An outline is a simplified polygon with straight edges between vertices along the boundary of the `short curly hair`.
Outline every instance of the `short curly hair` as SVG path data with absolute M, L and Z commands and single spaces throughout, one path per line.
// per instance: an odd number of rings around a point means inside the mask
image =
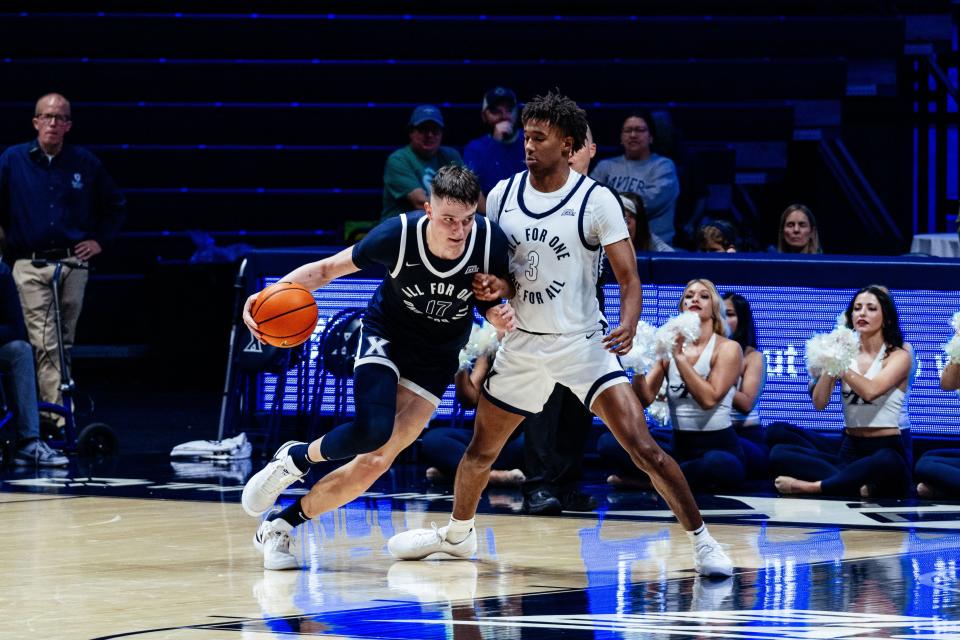
M 545 95 L 538 95 L 526 103 L 522 111 L 521 120 L 524 125 L 533 120 L 546 122 L 558 128 L 564 137 L 569 136 L 573 138 L 572 153 L 580 150 L 586 143 L 588 124 L 586 112 L 575 103 L 572 99 L 557 92 L 550 91 Z

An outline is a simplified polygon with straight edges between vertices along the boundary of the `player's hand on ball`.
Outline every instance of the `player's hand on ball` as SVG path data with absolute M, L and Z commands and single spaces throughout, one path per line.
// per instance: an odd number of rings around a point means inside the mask
M 487 311 L 486 315 L 486 319 L 500 332 L 506 333 L 515 329 L 515 314 L 513 309 L 507 302 L 494 307 Z
M 603 338 L 603 344 L 607 350 L 619 356 L 626 355 L 632 349 L 633 341 L 636 331 L 636 326 L 620 325 Z
M 259 295 L 259 292 L 249 296 L 244 305 L 242 316 L 243 322 L 247 326 L 251 333 L 260 343 L 265 344 L 257 324 L 253 318 L 252 313 L 252 308 Z
M 494 275 L 482 273 L 476 273 L 473 279 L 473 292 L 476 300 L 487 301 L 499 300 L 510 296 L 510 288 L 508 283 L 504 280 Z

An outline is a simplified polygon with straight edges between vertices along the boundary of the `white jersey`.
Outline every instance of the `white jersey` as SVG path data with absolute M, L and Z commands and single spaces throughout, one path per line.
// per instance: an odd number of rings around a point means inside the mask
M 511 268 L 517 291 L 510 303 L 515 310 L 517 327 L 529 333 L 558 334 L 595 331 L 606 323 L 595 294 L 603 246 L 628 238 L 629 235 L 618 200 L 609 189 L 589 178 L 572 171 L 564 187 L 550 193 L 542 193 L 531 187 L 525 170 L 497 184 L 487 196 L 487 215 L 505 232 L 512 253 Z

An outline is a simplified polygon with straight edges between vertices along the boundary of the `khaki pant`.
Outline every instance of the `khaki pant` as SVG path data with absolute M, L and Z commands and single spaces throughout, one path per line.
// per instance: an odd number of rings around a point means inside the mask
M 55 266 L 34 267 L 29 260 L 16 260 L 13 269 L 13 276 L 18 289 L 29 339 L 35 353 L 40 401 L 62 404 L 62 397 L 59 387 L 61 379 L 53 300 L 52 283 Z M 74 342 L 76 326 L 81 311 L 85 287 L 88 279 L 88 271 L 64 267 L 61 272 L 60 287 L 61 316 L 63 331 L 63 345 L 68 354 Z

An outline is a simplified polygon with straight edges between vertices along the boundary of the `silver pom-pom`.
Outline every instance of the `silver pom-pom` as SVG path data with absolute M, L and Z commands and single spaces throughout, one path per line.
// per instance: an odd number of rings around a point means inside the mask
M 960 334 L 953 337 L 945 346 L 945 352 L 948 357 L 951 364 L 960 364 Z
M 805 359 L 808 372 L 813 378 L 825 373 L 836 378 L 853 364 L 859 351 L 860 339 L 858 332 L 845 326 L 846 318 L 844 314 L 839 314 L 836 320 L 837 324 L 832 332 L 825 334 L 816 334 L 807 340 L 805 350 Z
M 950 364 L 960 364 L 960 310 L 953 315 L 951 321 L 951 325 L 956 333 L 944 347 L 945 352 L 948 357 Z
M 670 412 L 667 397 L 668 390 L 666 377 L 664 379 L 654 401 L 646 410 L 648 417 L 656 422 L 659 426 L 664 427 L 668 426 L 670 421 Z
M 670 418 L 669 406 L 666 401 L 658 400 L 649 405 L 646 410 L 649 417 L 662 427 L 668 426 Z
M 673 317 L 656 331 L 656 346 L 655 353 L 658 360 L 668 360 L 672 358 L 672 352 L 678 336 L 683 336 L 685 345 L 695 342 L 700 336 L 700 318 L 698 314 L 688 311 Z
M 460 369 L 468 368 L 475 362 L 478 357 L 491 355 L 495 353 L 499 346 L 499 340 L 496 328 L 491 324 L 484 321 L 482 325 L 473 324 L 470 337 L 467 343 L 459 354 L 459 363 Z
M 642 320 L 638 322 L 632 348 L 625 356 L 621 356 L 621 362 L 625 369 L 646 374 L 657 361 L 656 352 L 656 328 Z

